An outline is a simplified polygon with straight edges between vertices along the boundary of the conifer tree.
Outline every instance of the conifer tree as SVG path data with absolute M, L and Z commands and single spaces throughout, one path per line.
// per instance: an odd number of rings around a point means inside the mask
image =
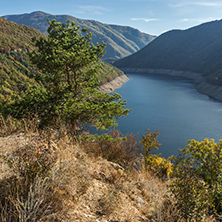
M 45 86 L 41 89 L 35 89 L 29 88 L 23 98 L 13 104 L 13 114 L 17 117 L 23 117 L 29 115 L 37 115 L 40 121 L 40 127 L 45 127 L 60 123 L 68 124 L 73 130 L 78 125 L 90 124 L 95 126 L 99 129 L 106 129 L 117 125 L 115 120 L 119 117 L 127 115 L 129 110 L 125 109 L 126 101 L 122 101 L 120 95 L 116 93 L 110 94 L 100 92 L 98 86 L 99 84 L 97 75 L 100 65 L 99 61 L 104 54 L 105 44 L 92 45 L 91 40 L 91 33 L 86 29 L 82 29 L 73 22 L 71 23 L 67 20 L 66 24 L 59 23 L 54 20 L 48 21 L 49 25 L 48 32 L 48 37 L 39 39 L 33 38 L 33 44 L 36 49 L 32 51 L 28 50 L 28 54 L 32 63 L 36 65 L 42 74 L 36 74 L 32 76 L 36 81 L 40 82 Z

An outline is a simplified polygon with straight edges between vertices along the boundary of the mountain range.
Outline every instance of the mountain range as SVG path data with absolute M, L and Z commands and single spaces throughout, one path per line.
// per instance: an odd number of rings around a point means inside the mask
M 117 61 L 113 64 L 119 68 L 150 69 L 155 69 L 185 71 L 201 74 L 209 84 L 222 86 L 222 20 L 217 20 L 193 27 L 186 30 L 175 30 L 169 31 L 159 36 L 145 47 L 133 54 Z
M 39 11 L 35 12 L 17 15 L 9 15 L 1 16 L 6 20 L 29 26 L 34 28 L 47 35 L 48 22 L 47 24 L 47 17 L 50 20 L 54 19 L 58 22 L 66 23 L 67 20 L 74 21 L 75 23 L 83 28 L 88 28 L 92 35 L 93 43 L 96 44 L 97 42 L 101 44 L 103 41 L 107 44 L 106 49 L 106 53 L 102 60 L 109 62 L 111 62 L 129 55 L 137 51 L 146 45 L 154 39 L 155 39 L 155 36 L 143 33 L 136 29 L 126 26 L 112 25 L 108 24 L 104 24 L 100 22 L 92 20 L 85 20 L 76 18 L 72 16 L 66 15 L 54 15 L 46 13 Z

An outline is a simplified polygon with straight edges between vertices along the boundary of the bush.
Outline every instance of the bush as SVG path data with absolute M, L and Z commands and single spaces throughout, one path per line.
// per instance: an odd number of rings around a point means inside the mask
M 210 140 L 206 139 L 203 141 L 199 142 L 195 140 L 189 140 L 187 145 L 185 149 L 180 150 L 181 154 L 176 159 L 174 156 L 174 164 L 175 162 L 173 173 L 175 178 L 171 184 L 171 191 L 175 196 L 177 200 L 177 205 L 183 214 L 184 219 L 189 219 L 194 218 L 198 221 L 206 218 L 208 214 L 214 213 L 219 219 L 222 211 L 222 182 L 221 178 L 222 168 L 222 141 L 215 143 L 213 139 Z
M 138 139 L 137 140 L 137 135 L 131 135 L 133 134 L 128 135 L 124 138 L 118 130 L 114 130 L 109 133 L 109 137 L 105 136 L 107 138 L 102 137 L 98 140 L 95 140 L 92 142 L 85 141 L 83 145 L 87 153 L 92 155 L 97 158 L 97 157 L 101 157 L 113 162 L 120 164 L 123 167 L 129 168 L 133 167 L 136 161 L 136 160 L 141 152 L 141 150 L 137 143 Z
M 164 158 L 159 155 L 149 154 L 151 155 L 144 156 L 144 162 L 146 163 L 146 167 L 145 169 L 150 172 L 151 172 L 161 178 L 167 177 L 168 178 L 172 173 L 173 165 L 169 160 Z
M 161 154 L 155 155 L 157 154 L 151 154 L 151 151 L 154 149 L 159 149 L 159 146 L 162 145 L 158 142 L 157 137 L 159 135 L 159 131 L 157 131 L 154 133 L 152 133 L 148 128 L 146 134 L 142 136 L 142 140 L 139 142 L 142 144 L 143 152 L 144 167 L 145 169 L 146 170 L 160 177 L 160 178 L 169 177 L 172 172 L 172 164 L 169 160 L 164 158 L 159 155 Z
M 51 168 L 55 162 L 56 161 L 56 157 L 55 153 L 53 153 L 51 149 L 47 148 L 47 145 L 36 137 L 34 137 L 32 141 L 27 144 L 23 147 L 18 147 L 20 148 L 11 153 L 4 155 L 1 156 L 7 163 L 9 167 L 13 170 L 15 174 L 22 178 L 26 178 L 28 183 L 32 183 L 37 176 L 39 176 L 43 178 L 47 177 Z
M 9 167 L 11 168 L 12 176 L 4 178 L 0 182 L 0 220 L 9 222 L 12 221 L 37 221 L 58 211 L 62 208 L 61 200 L 56 197 L 53 186 L 50 173 L 57 159 L 57 155 L 48 147 L 46 138 L 41 138 L 37 135 L 31 139 L 24 137 L 24 140 L 28 139 L 23 147 L 17 142 L 17 146 L 15 151 L 9 152 L 0 156 Z

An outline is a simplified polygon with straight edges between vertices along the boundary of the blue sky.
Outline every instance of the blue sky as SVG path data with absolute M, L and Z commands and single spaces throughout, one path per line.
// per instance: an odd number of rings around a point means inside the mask
M 64 0 L 66 1 L 56 0 L 52 1 L 46 0 L 40 0 L 36 1 L 30 0 L 6 0 L 1 2 L 0 12 L 0 16 L 11 14 L 18 14 L 29 13 L 35 11 L 43 11 L 52 14 L 58 15 L 65 14 L 84 19 L 91 19 L 110 24 L 127 25 L 136 28 L 143 32 L 154 35 L 159 35 L 166 31 L 174 29 L 186 29 L 200 24 L 209 21 L 222 19 L 222 0 Z

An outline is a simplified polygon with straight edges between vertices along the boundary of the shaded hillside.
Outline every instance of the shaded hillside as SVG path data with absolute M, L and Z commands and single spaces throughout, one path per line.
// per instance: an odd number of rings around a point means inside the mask
M 145 47 L 136 53 L 120 60 L 114 63 L 117 67 L 126 68 L 139 68 L 162 69 L 170 69 L 182 71 L 187 71 L 200 73 L 206 77 L 207 77 L 208 82 L 222 86 L 222 20 L 207 23 L 185 30 L 173 30 L 163 34 L 157 38 Z
M 146 45 L 156 37 L 146 34 L 142 33 L 139 31 L 133 28 L 125 26 L 121 26 L 105 24 L 98 22 L 98 21 L 78 19 L 74 17 L 67 15 L 53 15 L 38 11 L 39 12 L 33 12 L 29 14 L 15 15 L 7 15 L 2 17 L 6 19 L 20 24 L 28 25 L 35 28 L 43 33 L 47 34 L 47 26 L 48 28 L 47 18 L 51 19 L 49 20 L 55 19 L 59 22 L 66 23 L 67 19 L 71 21 L 75 21 L 77 25 L 79 25 L 82 27 L 87 27 L 92 34 L 93 43 L 96 44 L 96 42 L 102 43 L 103 40 L 107 45 L 106 50 L 107 52 L 104 57 L 104 60 L 109 61 L 109 62 L 129 55 L 137 51 Z
M 1 103 L 8 98 L 9 99 L 14 96 L 19 96 L 23 95 L 26 89 L 30 86 L 36 87 L 40 87 L 39 83 L 28 77 L 27 73 L 33 73 L 38 72 L 37 68 L 31 64 L 25 50 L 26 45 L 31 46 L 31 40 L 33 36 L 38 38 L 45 35 L 35 29 L 23 25 L 19 25 L 13 22 L 8 21 L 0 17 L 0 87 L 0 103 Z M 123 72 L 109 64 L 102 62 L 102 67 L 99 73 L 99 78 L 102 84 L 113 79 L 118 76 L 123 74 Z

